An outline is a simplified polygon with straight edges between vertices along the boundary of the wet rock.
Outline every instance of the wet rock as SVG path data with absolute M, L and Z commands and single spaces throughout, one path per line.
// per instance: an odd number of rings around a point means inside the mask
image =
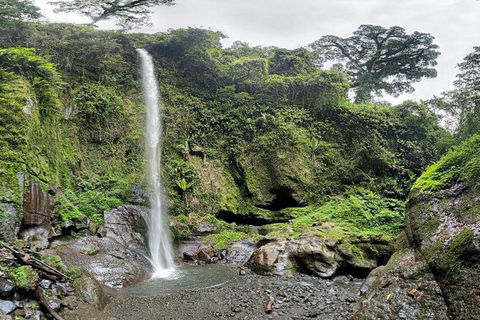
M 15 303 L 11 301 L 5 300 L 0 300 L 0 315 L 5 316 L 10 313 L 14 311 L 17 307 Z
M 144 235 L 136 231 L 136 227 L 144 224 L 145 219 L 148 215 L 148 210 L 144 208 L 135 206 L 123 206 L 116 209 L 104 212 L 104 224 L 105 234 L 103 237 L 93 236 L 88 236 L 77 239 L 66 246 L 58 248 L 57 252 L 68 266 L 73 266 L 82 268 L 85 272 L 91 275 L 95 280 L 113 288 L 120 288 L 126 285 L 135 283 L 147 277 L 151 272 L 151 266 L 147 258 L 149 254 L 146 247 Z
M 49 239 L 56 235 L 53 227 L 52 206 L 53 201 L 51 195 L 43 190 L 41 185 L 33 180 L 29 184 L 29 190 L 25 195 L 23 205 L 23 212 L 21 224 L 18 237 L 25 240 L 29 240 L 37 249 L 44 249 L 48 247 L 49 243 Z
M 147 207 L 149 203 L 149 195 L 147 191 L 140 186 L 138 185 L 133 185 L 131 188 L 131 195 L 128 199 L 128 202 L 134 204 L 134 205 L 143 206 Z
M 9 281 L 5 279 L 1 278 L 0 279 L 0 299 L 6 299 L 13 298 L 14 292 L 14 284 Z
M 74 281 L 74 287 L 76 296 L 84 302 L 99 308 L 102 308 L 109 300 L 105 294 L 100 283 L 90 277 L 84 275 Z
M 41 280 L 40 280 L 39 284 L 41 288 L 45 289 L 49 289 L 52 284 L 52 281 L 51 280 L 43 279 Z
M 199 262 L 212 263 L 226 263 L 234 265 L 243 264 L 249 260 L 256 248 L 255 243 L 245 240 L 235 242 L 231 244 L 226 248 L 222 248 L 218 249 L 209 244 L 204 243 L 204 237 L 197 236 L 182 242 L 177 249 L 177 255 L 185 261 L 195 263 Z
M 49 299 L 48 302 L 51 308 L 55 310 L 55 311 L 59 311 L 61 307 L 62 303 L 59 299 Z

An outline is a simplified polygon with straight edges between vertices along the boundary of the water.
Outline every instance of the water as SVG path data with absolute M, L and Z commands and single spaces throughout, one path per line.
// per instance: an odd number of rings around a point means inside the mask
M 146 50 L 142 49 L 137 49 L 141 62 L 142 88 L 143 86 L 144 101 L 146 108 L 146 156 L 148 168 L 149 183 L 151 188 L 150 199 L 151 208 L 150 213 L 150 220 L 148 224 L 148 229 L 149 247 L 151 255 L 151 262 L 154 272 L 151 278 L 175 278 L 175 267 L 172 247 L 169 236 L 165 218 L 167 213 L 161 180 L 160 170 L 159 172 L 161 156 L 160 152 L 161 148 L 162 120 L 160 114 L 161 100 L 154 69 L 153 60 Z
M 125 297 L 142 298 L 168 295 L 193 290 L 216 287 L 222 285 L 235 278 L 238 274 L 238 270 L 227 266 L 217 265 L 208 265 L 206 266 L 183 266 L 178 268 L 174 275 L 167 279 L 159 278 L 144 282 L 131 286 L 126 287 L 121 290 L 120 294 Z

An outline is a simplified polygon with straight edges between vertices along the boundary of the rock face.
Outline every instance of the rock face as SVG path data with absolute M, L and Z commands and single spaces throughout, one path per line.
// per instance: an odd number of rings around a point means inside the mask
M 73 266 L 80 267 L 97 281 L 110 287 L 117 288 L 140 281 L 148 276 L 151 272 L 151 267 L 147 257 L 149 256 L 143 235 L 136 230 L 144 229 L 146 215 L 148 214 L 147 209 L 135 206 L 123 206 L 116 209 L 104 212 L 105 229 L 104 236 L 88 236 L 78 239 L 64 247 L 57 248 L 57 252 L 68 266 Z
M 49 243 L 49 239 L 55 235 L 52 216 L 52 205 L 53 201 L 51 195 L 43 190 L 40 184 L 32 180 L 30 183 L 28 191 L 24 196 L 22 221 L 18 237 L 24 239 L 29 239 L 34 242 L 37 248 L 42 249 L 46 248 Z
M 216 249 L 210 245 L 204 243 L 204 237 L 198 236 L 200 237 L 195 237 L 181 243 L 177 249 L 177 257 L 187 262 L 196 263 L 226 263 L 236 265 L 245 264 L 250 258 L 257 248 L 256 243 L 246 240 L 238 241 L 231 244 L 226 248 Z
M 405 235 L 400 239 L 397 251 L 388 264 L 380 273 L 364 297 L 359 310 L 353 319 L 376 319 L 379 314 L 390 319 L 416 319 L 420 318 L 437 319 L 480 319 L 480 311 L 480 176 L 480 136 L 476 136 L 443 158 L 422 175 L 412 189 L 407 209 Z
M 7 241 L 13 241 L 16 237 L 18 230 L 18 224 L 16 220 L 18 214 L 16 208 L 9 203 L 0 202 L 0 206 L 4 208 L 4 212 L 1 217 L 0 222 L 0 239 L 3 239 Z M 2 208 L 0 208 L 0 213 L 2 213 Z
M 302 238 L 287 240 L 278 240 L 261 246 L 254 254 L 248 263 L 251 269 L 262 274 L 270 274 L 281 275 L 287 272 L 291 272 L 295 264 L 297 268 L 306 272 L 325 278 L 329 278 L 340 273 L 345 273 L 357 275 L 365 275 L 371 270 L 377 267 L 379 263 L 378 258 L 383 255 L 390 255 L 394 249 L 386 244 L 379 244 L 378 246 L 382 253 L 378 255 L 379 249 L 374 256 L 370 251 L 360 249 L 362 246 L 358 244 L 354 245 L 343 243 L 339 243 L 314 237 L 300 237 Z

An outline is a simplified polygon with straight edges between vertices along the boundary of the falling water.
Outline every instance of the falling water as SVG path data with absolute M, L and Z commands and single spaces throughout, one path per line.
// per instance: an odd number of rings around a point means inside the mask
M 165 222 L 166 209 L 161 181 L 161 176 L 159 171 L 162 124 L 159 107 L 161 103 L 152 59 L 146 50 L 142 49 L 137 49 L 141 60 L 141 68 L 144 96 L 144 102 L 146 106 L 146 153 L 148 169 L 149 181 L 151 189 L 150 200 L 151 205 L 149 227 L 148 231 L 149 247 L 151 255 L 151 261 L 154 271 L 153 278 L 166 278 L 172 276 L 175 270 L 172 248 L 168 234 L 168 229 Z

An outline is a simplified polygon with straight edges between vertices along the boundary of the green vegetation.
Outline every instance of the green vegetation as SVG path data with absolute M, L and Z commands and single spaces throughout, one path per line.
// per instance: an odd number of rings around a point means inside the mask
M 480 145 L 480 135 L 476 134 L 444 156 L 436 163 L 428 168 L 425 172 L 415 183 L 412 188 L 412 192 L 415 193 L 426 191 L 435 191 L 443 188 L 452 186 L 456 182 L 463 182 L 469 185 L 476 185 L 480 176 L 480 150 L 478 146 Z
M 8 275 L 9 277 L 18 288 L 26 290 L 34 290 L 37 284 L 39 277 L 36 271 L 30 266 L 21 266 L 12 269 Z
M 315 53 L 306 48 L 294 49 L 252 47 L 238 41 L 230 48 L 222 48 L 220 41 L 226 36 L 220 32 L 191 28 L 150 35 L 97 30 L 85 25 L 58 24 L 18 21 L 14 29 L 10 24 L 0 25 L 0 201 L 11 203 L 19 209 L 21 189 L 16 173 L 25 172 L 25 182 L 33 179 L 55 192 L 54 209 L 57 231 L 62 232 L 69 226 L 81 227 L 87 218 L 96 225 L 103 224 L 103 211 L 138 200 L 132 189 L 133 184 L 145 189 L 145 166 L 143 156 L 143 129 L 144 115 L 135 47 L 145 47 L 153 56 L 164 102 L 164 142 L 162 150 L 162 171 L 168 194 L 170 212 L 176 221 L 175 234 L 178 238 L 190 236 L 200 224 L 209 223 L 227 234 L 217 239 L 217 244 L 227 242 L 239 232 L 252 233 L 215 218 L 221 212 L 257 217 L 273 222 L 294 218 L 293 224 L 270 225 L 291 236 L 309 232 L 329 232 L 338 236 L 351 232 L 356 235 L 384 232 L 389 238 L 401 228 L 403 202 L 415 178 L 448 147 L 448 133 L 437 125 L 437 118 L 424 103 L 406 102 L 397 106 L 349 103 L 347 93 L 352 84 L 347 74 L 337 70 L 323 70 L 318 67 Z M 366 191 L 352 192 L 352 187 L 363 187 Z
M 283 238 L 296 237 L 307 234 L 316 235 L 324 235 L 327 239 L 351 241 L 378 237 L 390 241 L 394 239 L 403 228 L 404 212 L 404 202 L 395 199 L 386 198 L 367 190 L 354 188 L 350 190 L 343 196 L 333 197 L 323 205 L 319 207 L 292 208 L 288 210 L 290 215 L 295 216 L 291 223 L 274 224 L 261 231 L 266 237 L 279 237 Z

